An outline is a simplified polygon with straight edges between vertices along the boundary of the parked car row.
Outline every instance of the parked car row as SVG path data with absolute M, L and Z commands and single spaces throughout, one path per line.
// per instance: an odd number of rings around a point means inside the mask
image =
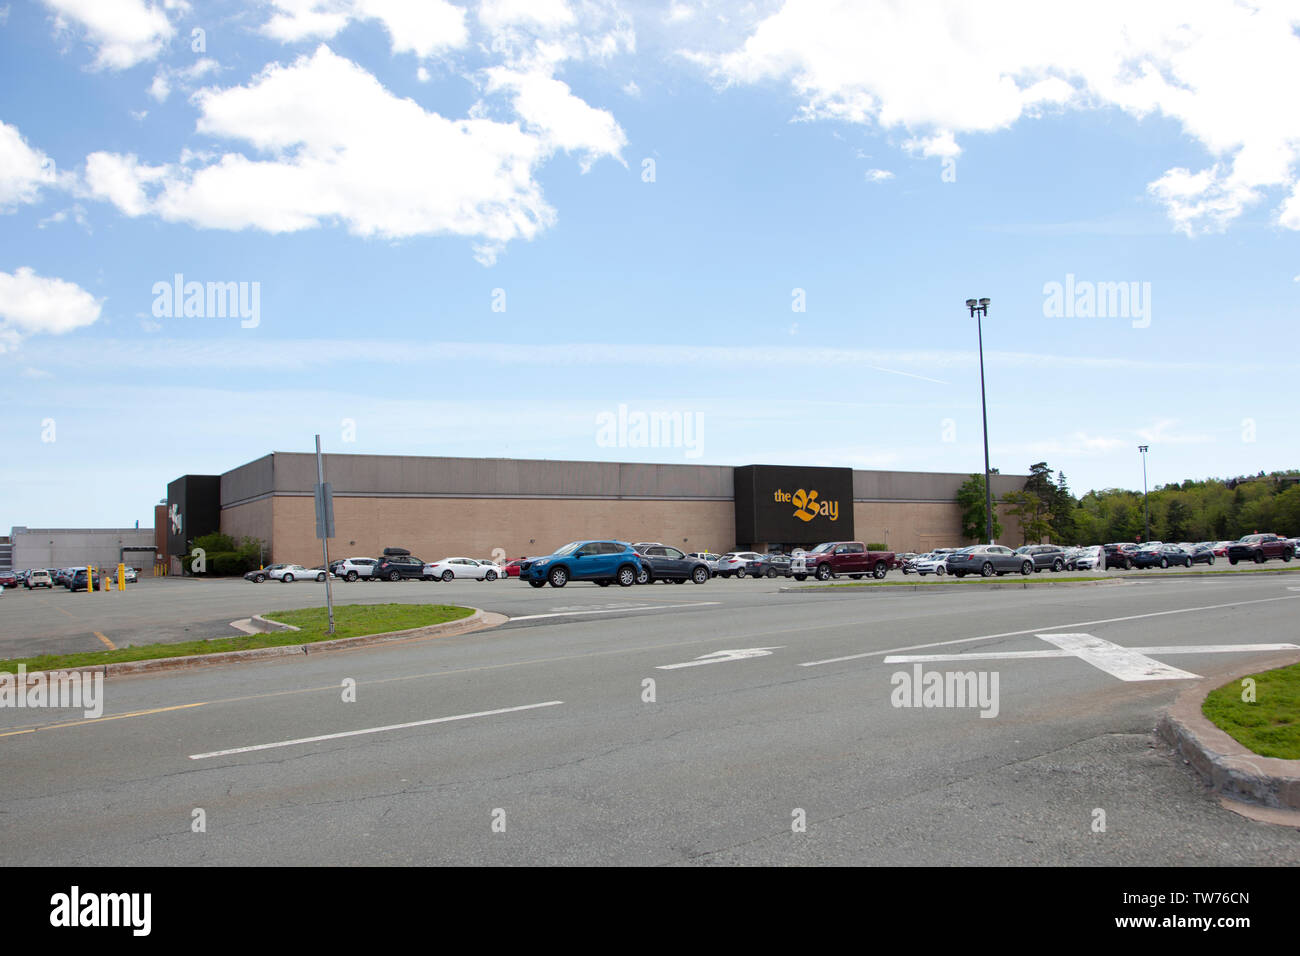
M 416 580 L 449 582 L 457 578 L 492 581 L 507 577 L 508 571 L 493 561 L 459 557 L 448 557 L 435 562 L 427 562 L 401 548 L 386 548 L 381 558 L 352 557 L 331 562 L 328 576 L 349 582 L 383 580 L 389 581 Z M 259 584 L 272 579 L 286 584 L 298 581 L 325 582 L 327 574 L 324 566 L 306 567 L 294 564 L 273 564 L 244 574 L 245 579 Z
M 10 572 L 0 573 L 0 589 L 9 589 L 21 586 L 27 590 L 42 588 L 51 589 L 57 585 L 62 586 L 69 590 L 86 590 L 86 567 L 77 567 L 46 569 L 25 569 Z M 94 586 L 97 590 L 104 581 L 116 582 L 117 578 L 116 568 L 111 566 L 105 569 L 97 567 L 94 576 Z M 128 583 L 136 583 L 138 579 L 137 570 L 129 566 L 124 569 L 124 580 Z M 81 576 L 80 583 L 76 583 L 78 574 Z

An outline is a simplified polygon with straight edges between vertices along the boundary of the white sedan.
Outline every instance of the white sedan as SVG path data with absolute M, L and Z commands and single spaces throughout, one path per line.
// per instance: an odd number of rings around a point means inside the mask
M 501 568 L 490 562 L 461 557 L 449 557 L 439 561 L 425 564 L 422 577 L 426 580 L 438 580 L 449 582 L 456 578 L 493 581 L 503 576 Z
M 316 568 L 307 568 L 300 565 L 290 564 L 267 572 L 269 577 L 284 583 L 292 583 L 296 581 L 306 581 L 325 582 L 327 573 L 322 569 Z
M 921 576 L 931 573 L 942 576 L 947 572 L 946 555 L 933 553 L 928 553 L 917 557 L 911 562 L 913 570 Z

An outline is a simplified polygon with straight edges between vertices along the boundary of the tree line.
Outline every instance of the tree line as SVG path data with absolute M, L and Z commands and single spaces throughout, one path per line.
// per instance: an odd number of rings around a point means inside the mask
M 1151 540 L 1173 541 L 1233 540 L 1255 532 L 1271 532 L 1291 537 L 1300 535 L 1300 469 L 1265 474 L 1184 481 L 1155 487 L 1147 496 Z M 1021 490 L 1003 494 L 996 503 L 1021 523 L 1023 544 L 1049 541 L 1066 546 L 1145 540 L 1142 492 L 1116 488 L 1090 491 L 1077 499 L 1070 491 L 1064 472 L 1054 472 L 1044 461 L 1030 465 L 1030 474 Z M 957 501 L 962 511 L 963 535 L 969 540 L 982 541 L 985 535 L 985 490 L 983 474 L 973 474 L 960 488 Z M 999 538 L 1003 529 L 994 516 L 994 538 Z

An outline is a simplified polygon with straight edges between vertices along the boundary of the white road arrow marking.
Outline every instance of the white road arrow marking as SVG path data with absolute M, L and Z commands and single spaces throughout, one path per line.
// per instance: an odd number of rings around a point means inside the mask
M 1300 649 L 1300 645 L 1283 643 L 1188 645 L 1127 648 L 1088 634 L 1036 634 L 1040 639 L 1056 645 L 1058 650 L 1018 651 L 939 655 L 892 655 L 884 658 L 884 663 L 946 662 L 957 661 L 1078 658 L 1123 681 L 1198 679 L 1199 675 L 1164 664 L 1147 655 L 1254 652 Z
M 676 669 L 730 661 L 740 660 L 770 655 L 773 650 L 782 649 L 783 646 L 773 647 L 723 650 L 704 655 L 692 661 L 668 665 L 660 665 L 655 669 Z

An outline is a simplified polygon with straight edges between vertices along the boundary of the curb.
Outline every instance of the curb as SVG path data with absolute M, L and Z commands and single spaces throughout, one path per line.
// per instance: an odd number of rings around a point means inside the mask
M 928 584 L 918 583 L 877 585 L 867 584 L 850 584 L 837 587 L 822 584 L 785 586 L 779 588 L 777 592 L 798 593 L 834 593 L 838 590 L 875 590 L 885 592 L 912 590 L 953 590 L 977 587 L 988 590 L 1001 589 L 1028 589 L 1051 587 L 1086 587 L 1128 584 L 1127 580 L 1115 578 L 1103 579 L 1094 581 L 1070 582 L 1036 581 L 996 582 L 984 583 L 984 579 L 967 583 L 950 582 Z
M 1181 694 L 1166 712 L 1161 713 L 1155 732 L 1190 765 L 1214 791 L 1233 800 L 1280 810 L 1300 810 L 1300 760 L 1263 757 L 1249 750 L 1212 723 L 1201 712 L 1201 706 L 1212 688 L 1201 684 Z
M 108 677 L 221 665 L 350 649 L 400 640 L 445 637 L 498 626 L 509 619 L 503 615 L 474 608 L 474 613 L 459 620 L 412 629 L 302 644 L 125 662 L 69 668 L 57 673 L 100 673 Z M 248 621 L 261 620 L 268 630 L 301 630 L 295 627 L 255 617 Z M 31 671 L 26 673 L 29 681 L 50 672 Z

